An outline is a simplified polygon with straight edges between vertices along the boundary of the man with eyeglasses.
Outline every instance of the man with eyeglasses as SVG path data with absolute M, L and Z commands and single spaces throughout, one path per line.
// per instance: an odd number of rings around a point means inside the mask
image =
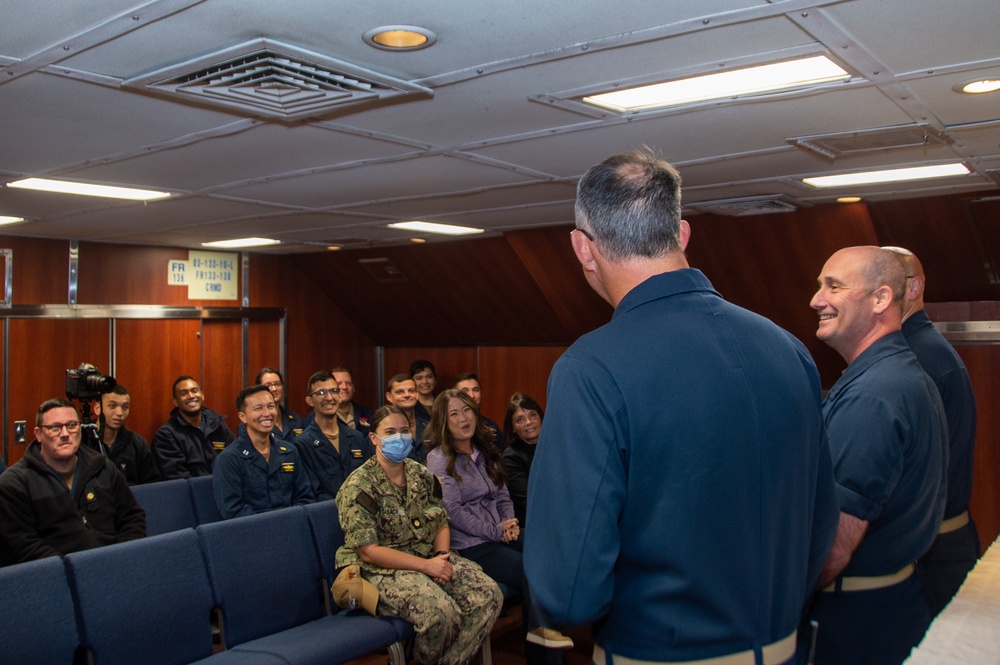
M 192 376 L 182 375 L 175 380 L 172 391 L 175 408 L 171 411 L 170 418 L 155 434 L 150 446 L 164 480 L 211 475 L 213 462 L 220 452 L 237 438 L 226 425 L 221 415 L 204 406 L 205 396 L 198 382 Z
M 81 445 L 81 417 L 75 405 L 62 397 L 43 402 L 36 415 L 35 441 L 30 444 L 23 458 L 0 476 L 0 563 L 7 565 L 65 554 L 144 537 L 146 533 L 145 514 L 132 495 L 125 478 L 104 455 Z
M 340 390 L 336 380 L 330 371 L 318 371 L 308 379 L 306 402 L 313 409 L 314 419 L 294 441 L 304 466 L 317 502 L 334 499 L 341 485 L 350 473 L 374 455 L 374 448 L 366 436 L 340 422 L 337 415 L 340 402 Z

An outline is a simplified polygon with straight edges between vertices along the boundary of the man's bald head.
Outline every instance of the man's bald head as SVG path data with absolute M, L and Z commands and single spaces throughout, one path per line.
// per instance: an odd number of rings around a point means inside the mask
M 924 270 L 920 261 L 916 255 L 906 248 L 890 246 L 885 246 L 880 249 L 893 253 L 901 263 L 904 269 L 906 282 L 906 289 L 903 316 L 904 321 L 913 314 L 924 309 L 924 294 L 926 282 Z

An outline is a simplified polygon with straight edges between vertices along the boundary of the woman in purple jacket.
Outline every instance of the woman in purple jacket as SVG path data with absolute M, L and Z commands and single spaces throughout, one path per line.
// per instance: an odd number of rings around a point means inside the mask
M 464 557 L 480 564 L 486 574 L 507 588 L 508 592 L 523 599 L 527 642 L 551 648 L 571 648 L 572 640 L 552 629 L 541 627 L 531 604 L 523 574 L 522 555 L 518 548 L 509 546 L 519 540 L 520 530 L 508 490 L 499 452 L 491 431 L 481 419 L 475 402 L 461 390 L 449 389 L 438 395 L 431 408 L 431 420 L 426 429 L 427 467 L 441 482 L 444 504 L 449 516 L 452 547 Z M 533 661 L 530 648 L 525 650 L 529 663 Z M 544 654 L 538 654 L 539 663 L 544 659 Z

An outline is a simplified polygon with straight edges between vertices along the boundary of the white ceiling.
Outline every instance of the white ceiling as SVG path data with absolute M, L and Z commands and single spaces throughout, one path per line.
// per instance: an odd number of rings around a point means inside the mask
M 858 194 L 872 200 L 993 189 L 1000 183 L 1000 92 L 976 96 L 955 93 L 953 84 L 974 77 L 1000 77 L 1000 3 L 995 0 L 699 0 L 576 0 L 571 3 L 531 0 L 489 3 L 452 0 L 425 2 L 314 0 L 87 0 L 3 0 L 0 11 L 0 183 L 35 176 L 167 189 L 172 199 L 146 204 L 0 188 L 0 215 L 22 216 L 28 221 L 1 229 L 3 234 L 199 248 L 201 242 L 255 235 L 280 239 L 276 252 L 310 251 L 338 241 L 348 246 L 406 242 L 411 234 L 386 228 L 387 222 L 418 219 L 484 227 L 491 232 L 571 222 L 575 181 L 589 166 L 616 152 L 650 146 L 681 169 L 689 214 L 720 200 L 775 196 L 796 206 L 826 202 L 842 194 Z M 146 84 L 224 61 L 222 51 L 250 43 L 287 53 L 295 59 L 405 87 L 394 99 L 331 107 L 316 118 L 277 119 L 205 101 L 151 93 Z M 710 103 L 630 118 L 584 111 L 570 100 L 583 93 L 815 53 L 825 53 L 854 74 L 852 80 L 816 90 Z M 974 172 L 964 177 L 842 191 L 815 191 L 797 182 L 800 177 L 868 168 L 921 165 L 962 159 Z M 887 148 L 830 158 L 796 145 L 789 139 L 902 127 L 942 139 L 911 147 Z M 373 27 L 399 24 L 419 25 L 437 34 L 437 44 L 417 52 L 388 52 L 366 45 L 361 36 Z M 311 88 L 278 88 L 251 83 L 220 95 L 281 101 L 312 95 Z

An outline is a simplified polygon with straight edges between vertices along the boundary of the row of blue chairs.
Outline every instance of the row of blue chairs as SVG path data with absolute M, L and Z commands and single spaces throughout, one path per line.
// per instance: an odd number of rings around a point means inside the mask
M 226 521 L 212 521 L 126 543 L 0 568 L 0 624 L 5 632 L 0 644 L 0 663 L 55 665 L 62 663 L 181 665 L 196 663 L 240 663 L 250 665 L 332 665 L 387 648 L 392 665 L 405 663 L 404 641 L 413 636 L 412 625 L 397 619 L 377 619 L 359 611 L 347 613 L 330 604 L 329 585 L 334 573 L 334 552 L 343 539 L 334 502 L 330 501 Z M 215 653 L 213 623 L 220 625 L 222 651 Z M 149 515 L 154 525 L 161 518 Z

